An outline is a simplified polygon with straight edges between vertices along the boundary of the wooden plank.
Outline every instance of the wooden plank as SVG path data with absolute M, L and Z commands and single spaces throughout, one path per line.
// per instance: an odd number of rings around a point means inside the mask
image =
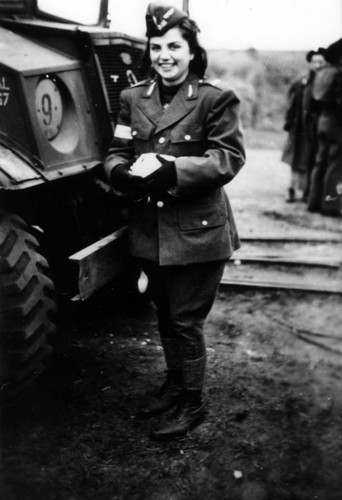
M 322 258 L 318 259 L 313 257 L 311 258 L 309 257 L 303 258 L 292 256 L 263 255 L 257 255 L 237 252 L 233 254 L 231 261 L 252 262 L 258 262 L 268 264 L 276 263 L 280 264 L 289 265 L 300 265 L 316 267 L 324 267 L 339 268 L 341 265 L 341 261 L 337 260 L 333 260 L 330 258 Z
M 112 281 L 122 273 L 125 267 L 128 253 L 127 240 L 127 227 L 125 226 L 104 238 L 70 256 L 69 259 L 77 264 L 79 269 L 78 282 L 79 295 L 72 300 L 85 300 L 102 287 Z
M 260 234 L 247 234 L 239 233 L 240 241 L 257 241 L 261 242 L 265 241 L 270 242 L 272 241 L 277 242 L 320 242 L 324 243 L 335 242 L 342 242 L 342 235 L 338 233 L 323 233 L 315 231 L 316 232 L 306 232 L 305 231 L 298 233 L 291 233 L 287 234 L 281 233 L 275 233 L 266 234 L 268 233 Z
M 266 263 L 263 261 L 242 261 L 233 258 L 226 266 L 222 282 L 227 284 L 253 287 L 276 288 L 280 288 L 311 291 L 319 291 L 329 293 L 342 293 L 342 268 L 340 265 L 335 267 L 331 266 L 314 266 L 309 263 L 305 266 L 297 262 L 292 262 L 286 264 L 272 260 Z
M 316 283 L 311 284 L 309 283 L 290 281 L 292 282 L 272 281 L 265 281 L 253 279 L 238 279 L 223 277 L 221 281 L 221 285 L 235 286 L 242 287 L 256 288 L 283 289 L 303 291 L 336 294 L 342 294 L 342 285 L 334 283 L 327 285 L 326 282 Z
M 239 250 L 236 250 L 233 255 L 233 258 L 239 258 L 245 256 L 252 256 L 272 259 L 279 258 L 290 260 L 302 259 L 310 261 L 329 262 L 342 264 L 342 243 L 327 243 L 313 242 L 309 243 L 297 242 L 255 242 L 244 242 Z
M 85 248 L 70 256 L 69 255 L 69 259 L 73 261 L 80 261 L 93 253 L 97 251 L 101 248 L 117 240 L 123 236 L 127 233 L 127 226 L 123 226 L 113 233 L 92 244 Z

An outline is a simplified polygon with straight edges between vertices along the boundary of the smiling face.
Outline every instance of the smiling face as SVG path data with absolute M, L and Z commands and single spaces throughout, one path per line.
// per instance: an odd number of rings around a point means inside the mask
M 184 81 L 188 74 L 190 61 L 193 60 L 194 56 L 191 52 L 188 42 L 183 38 L 181 30 L 177 27 L 174 27 L 167 31 L 163 36 L 157 37 L 151 37 L 149 50 L 152 67 L 161 78 L 164 85 L 168 86 L 177 85 Z

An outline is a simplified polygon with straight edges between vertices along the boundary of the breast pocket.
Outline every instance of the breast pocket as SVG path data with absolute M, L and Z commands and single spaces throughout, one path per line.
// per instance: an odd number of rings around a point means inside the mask
M 189 208 L 183 207 L 178 210 L 178 222 L 179 226 L 182 231 L 190 231 L 194 230 L 207 229 L 224 225 L 227 221 L 227 209 L 225 204 L 206 205 L 199 205 Z

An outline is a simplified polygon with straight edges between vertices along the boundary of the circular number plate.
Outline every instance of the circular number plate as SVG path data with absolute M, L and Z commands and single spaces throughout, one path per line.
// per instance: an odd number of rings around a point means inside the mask
M 38 83 L 35 93 L 35 103 L 38 120 L 42 130 L 46 137 L 49 141 L 53 140 L 58 134 L 61 128 L 63 117 L 63 107 L 61 94 L 55 82 L 49 78 L 45 78 Z

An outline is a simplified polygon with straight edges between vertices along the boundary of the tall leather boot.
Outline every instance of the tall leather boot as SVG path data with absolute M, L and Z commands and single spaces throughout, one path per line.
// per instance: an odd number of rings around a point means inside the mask
M 206 358 L 204 339 L 193 342 L 186 341 L 182 344 L 183 362 L 183 384 L 184 390 L 178 405 L 173 413 L 164 421 L 151 427 L 151 437 L 157 439 L 164 440 L 173 439 L 185 434 L 203 421 L 205 413 L 205 405 L 202 399 L 202 390 L 205 376 Z
M 152 427 L 150 435 L 153 438 L 159 440 L 170 440 L 184 435 L 203 421 L 205 414 L 205 405 L 201 396 L 201 391 L 189 391 L 185 390 L 177 407 L 170 417 L 163 422 L 157 424 Z
M 172 408 L 178 404 L 182 391 L 182 366 L 180 346 L 178 340 L 173 338 L 163 338 L 162 336 L 161 341 L 163 348 L 165 360 L 167 368 L 167 375 L 165 380 L 161 387 L 153 394 L 142 402 L 139 409 L 139 414 L 142 416 L 148 417 L 160 414 Z
M 140 416 L 148 417 L 158 415 L 169 410 L 179 403 L 182 393 L 182 372 L 180 371 L 167 370 L 167 375 L 165 380 L 160 389 L 142 402 L 139 409 Z

